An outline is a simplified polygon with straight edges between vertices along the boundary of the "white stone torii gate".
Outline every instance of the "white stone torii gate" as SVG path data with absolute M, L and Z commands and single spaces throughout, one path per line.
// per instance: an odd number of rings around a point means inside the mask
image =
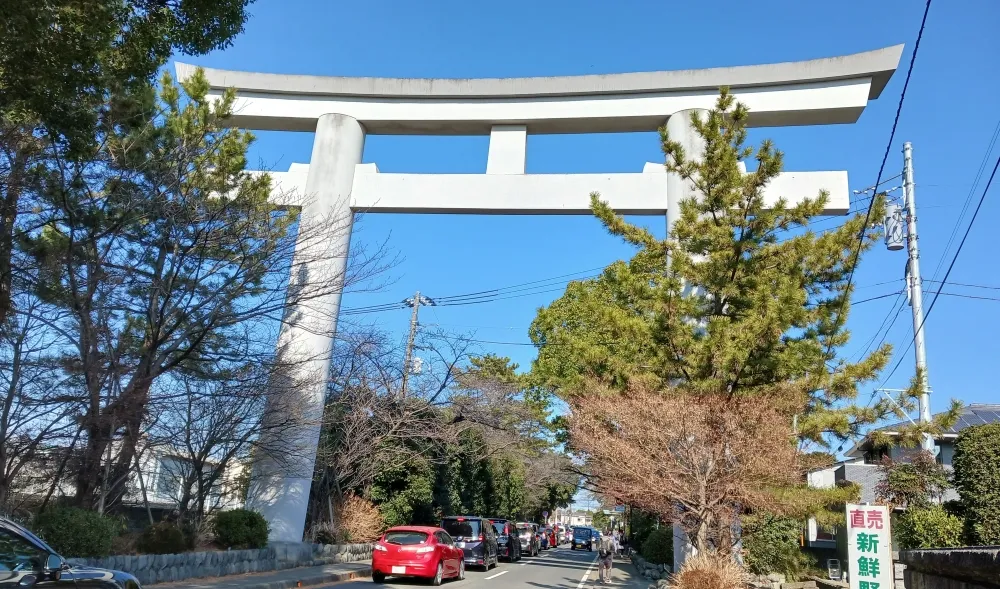
M 854 123 L 871 99 L 877 99 L 898 65 L 902 45 L 852 55 L 779 64 L 622 74 L 498 79 L 435 79 L 359 78 L 273 74 L 205 69 L 213 98 L 229 86 L 238 89 L 232 125 L 257 130 L 315 131 L 310 164 L 292 164 L 288 172 L 271 172 L 282 204 L 302 207 L 301 222 L 334 215 L 345 230 L 330 238 L 344 255 L 311 264 L 305 275 L 343 277 L 354 212 L 517 214 L 589 214 L 589 194 L 597 190 L 620 214 L 671 215 L 680 200 L 692 195 L 692 189 L 658 163 L 646 163 L 641 173 L 589 174 L 525 174 L 527 134 L 652 131 L 666 123 L 671 137 L 688 147 L 688 154 L 699 154 L 699 142 L 689 125 L 689 112 L 711 109 L 723 85 L 750 108 L 749 126 L 781 126 Z M 276 461 L 266 456 L 257 457 L 249 506 L 262 512 L 271 525 L 271 541 L 298 542 L 302 540 L 326 386 L 322 381 L 294 392 L 305 420 L 291 435 L 302 450 L 300 456 L 282 458 L 283 471 L 267 467 Z M 374 164 L 362 164 L 365 134 L 491 135 L 485 174 L 382 174 Z M 295 319 L 282 327 L 278 348 L 301 374 L 328 374 L 341 296 L 338 291 L 295 311 Z M 849 207 L 848 173 L 841 171 L 785 172 L 770 184 L 765 195 L 773 201 L 782 196 L 790 203 L 828 189 L 831 197 L 824 215 L 846 214 Z M 190 77 L 195 66 L 177 63 L 177 78 Z M 291 276 L 291 287 L 303 278 Z

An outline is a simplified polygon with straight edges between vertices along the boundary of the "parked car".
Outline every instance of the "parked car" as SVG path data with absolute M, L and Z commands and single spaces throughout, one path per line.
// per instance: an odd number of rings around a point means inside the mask
M 505 558 L 510 562 L 515 562 L 521 558 L 521 547 L 515 524 L 509 520 L 498 518 L 489 518 L 497 539 L 498 553 L 499 557 Z
M 465 578 L 465 556 L 463 550 L 457 546 L 452 537 L 443 529 L 434 527 L 416 526 L 401 526 L 388 529 L 375 544 L 372 559 L 372 578 L 375 583 L 383 583 L 388 576 L 429 578 L 434 586 L 440 585 L 445 578 L 456 578 L 460 580 Z
M 480 566 L 487 570 L 497 565 L 499 561 L 497 539 L 491 524 L 487 519 L 476 516 L 451 516 L 443 518 L 441 526 L 454 540 L 457 546 L 463 550 L 466 566 Z
M 77 589 L 142 589 L 139 581 L 132 575 L 124 572 L 72 564 L 67 563 L 63 557 L 30 531 L 13 521 L 0 517 L 0 587 L 23 587 L 54 588 L 65 587 Z
M 573 534 L 571 541 L 571 550 L 574 550 L 586 548 L 588 551 L 592 551 L 594 547 L 594 536 L 592 528 L 582 527 L 574 527 Z
M 535 525 L 527 522 L 521 522 L 517 524 L 517 530 L 520 543 L 520 547 L 522 554 L 526 554 L 529 556 L 537 556 L 541 549 L 540 538 Z

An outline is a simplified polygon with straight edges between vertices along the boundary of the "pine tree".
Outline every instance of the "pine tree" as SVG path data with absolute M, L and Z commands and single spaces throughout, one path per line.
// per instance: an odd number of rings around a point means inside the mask
M 621 391 L 636 381 L 655 388 L 683 382 L 686 391 L 735 395 L 774 394 L 780 389 L 789 421 L 796 414 L 800 439 L 825 448 L 835 441 L 854 437 L 876 421 L 913 405 L 914 395 L 902 392 L 894 401 L 879 397 L 870 403 L 858 402 L 859 387 L 874 380 L 890 358 L 891 346 L 887 343 L 854 363 L 837 354 L 851 338 L 846 326 L 854 286 L 847 282 L 852 267 L 879 236 L 879 230 L 866 225 L 863 213 L 854 215 L 832 230 L 813 232 L 808 223 L 823 211 L 828 195 L 825 191 L 803 200 L 766 202 L 763 189 L 782 171 L 783 154 L 767 139 L 756 148 L 747 145 L 747 109 L 724 88 L 714 109 L 703 119 L 692 115 L 691 124 L 707 145 L 701 158 L 693 158 L 661 128 L 661 142 L 667 169 L 692 183 L 700 197 L 683 201 L 671 235 L 663 240 L 619 217 L 596 193 L 591 195 L 593 211 L 611 233 L 637 249 L 632 259 L 611 264 L 598 278 L 571 283 L 563 296 L 538 312 L 529 334 L 540 350 L 532 368 L 532 379 L 568 401 L 587 391 L 592 380 Z M 873 204 L 872 219 L 881 218 L 885 200 L 880 194 Z M 741 172 L 740 162 L 747 163 L 748 173 Z

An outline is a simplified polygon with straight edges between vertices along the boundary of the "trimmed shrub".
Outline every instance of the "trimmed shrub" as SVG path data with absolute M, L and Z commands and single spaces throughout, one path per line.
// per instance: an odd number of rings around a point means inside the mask
M 955 443 L 955 451 L 953 461 L 955 486 L 961 497 L 967 524 L 973 542 L 980 545 L 1000 545 L 1000 422 L 969 427 L 962 430 Z
M 747 585 L 749 580 L 744 569 L 729 555 L 722 555 L 713 551 L 706 551 L 698 554 L 686 560 L 680 571 L 674 574 L 671 586 L 677 589 L 744 589 Z
M 145 528 L 139 538 L 136 547 L 140 552 L 148 554 L 174 554 L 183 552 L 192 548 L 191 543 L 181 528 L 170 522 L 164 521 Z
M 111 555 L 115 539 L 123 530 L 123 523 L 117 519 L 93 511 L 70 507 L 53 507 L 39 513 L 33 519 L 31 529 L 64 557 L 102 557 Z
M 658 529 L 653 530 L 642 544 L 640 553 L 644 559 L 654 564 L 665 564 L 673 566 L 673 529 L 665 526 Z
M 253 549 L 265 547 L 268 539 L 269 527 L 263 516 L 257 512 L 245 509 L 236 509 L 217 513 L 213 523 L 216 541 L 221 547 L 236 549 Z
M 940 505 L 919 508 L 912 508 L 898 517 L 895 526 L 895 538 L 899 548 L 906 549 L 955 547 L 963 545 L 963 522 L 957 517 L 950 514 Z
M 781 573 L 790 579 L 797 578 L 813 564 L 811 558 L 800 549 L 800 539 L 802 532 L 802 522 L 794 518 L 780 517 L 764 513 L 745 516 L 741 521 L 743 554 L 748 571 L 762 576 L 771 573 Z

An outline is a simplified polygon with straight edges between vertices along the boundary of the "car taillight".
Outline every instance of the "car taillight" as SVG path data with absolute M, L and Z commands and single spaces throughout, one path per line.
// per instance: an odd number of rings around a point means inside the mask
M 481 543 L 485 539 L 483 534 L 480 534 L 478 538 L 478 539 Z
M 386 547 L 380 543 L 376 543 L 373 548 L 374 550 L 379 551 L 387 552 L 388 551 Z
M 432 546 L 425 546 L 417 549 L 415 552 L 419 554 L 420 553 L 429 553 L 434 551 L 436 547 Z

